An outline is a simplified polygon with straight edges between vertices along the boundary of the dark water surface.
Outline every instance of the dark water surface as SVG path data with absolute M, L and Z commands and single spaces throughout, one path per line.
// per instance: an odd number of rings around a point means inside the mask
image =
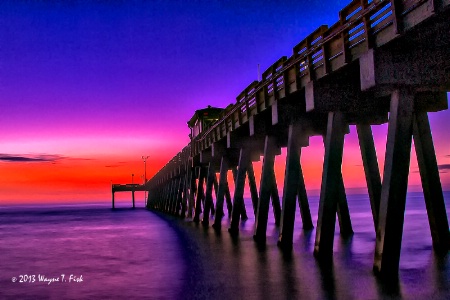
M 400 279 L 398 283 L 385 284 L 378 281 L 372 272 L 373 254 L 375 237 L 368 199 L 366 195 L 350 195 L 348 201 L 355 233 L 351 239 L 341 239 L 337 225 L 332 269 L 321 267 L 312 255 L 315 231 L 306 232 L 301 229 L 301 221 L 298 210 L 293 251 L 288 255 L 281 252 L 276 245 L 279 230 L 274 226 L 273 217 L 269 220 L 267 244 L 264 248 L 257 247 L 252 238 L 254 222 L 249 202 L 247 208 L 250 219 L 242 223 L 239 237 L 233 240 L 226 231 L 229 220 L 224 217 L 222 233 L 217 234 L 210 228 L 204 228 L 200 225 L 140 209 L 121 208 L 113 211 L 107 206 L 70 206 L 0 207 L 0 299 L 370 299 L 450 299 L 450 257 L 437 258 L 432 251 L 430 232 L 422 193 L 412 193 L 408 195 L 400 267 Z M 314 224 L 317 219 L 318 197 L 309 197 Z M 60 280 L 50 283 L 41 281 L 43 275 L 48 279 Z M 448 215 L 450 194 L 445 194 Z

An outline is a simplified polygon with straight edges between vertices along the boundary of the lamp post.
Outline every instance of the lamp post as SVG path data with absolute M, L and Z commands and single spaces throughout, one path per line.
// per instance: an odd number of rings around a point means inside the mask
M 134 172 L 132 175 L 132 184 L 131 188 L 132 192 L 132 203 L 134 209 L 135 207 L 135 197 L 134 182 Z
M 147 182 L 146 171 L 146 162 L 149 157 L 150 156 L 142 156 L 141 158 L 143 159 L 144 163 L 144 187 L 146 183 Z M 146 207 L 147 196 L 146 191 L 144 191 L 144 199 L 145 197 L 144 201 Z

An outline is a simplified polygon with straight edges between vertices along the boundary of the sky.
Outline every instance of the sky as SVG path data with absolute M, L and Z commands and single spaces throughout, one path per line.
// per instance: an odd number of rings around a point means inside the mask
M 154 174 L 189 141 L 187 122 L 196 110 L 207 106 L 226 107 L 248 84 L 257 79 L 259 63 L 262 72 L 283 55 L 290 56 L 294 46 L 321 24 L 332 25 L 338 20 L 338 13 L 349 1 L 167 1 L 89 1 L 85 0 L 49 1 L 0 1 L 0 204 L 19 203 L 110 201 L 110 183 L 130 183 L 134 173 L 134 182 L 142 182 L 145 166 L 140 156 L 148 154 L 147 178 Z M 450 113 L 446 111 L 429 115 L 444 189 L 450 189 L 450 143 L 446 125 Z M 351 133 L 346 137 L 343 166 L 344 181 L 349 190 L 366 191 L 364 176 L 355 130 L 351 127 Z M 323 146 L 320 138 L 313 137 L 302 153 L 302 163 L 307 189 L 313 192 L 319 189 L 323 159 Z M 373 127 L 381 171 L 383 166 L 387 126 Z M 421 189 L 414 150 L 412 156 L 410 184 L 412 190 Z M 278 186 L 283 186 L 285 150 L 276 163 Z M 254 165 L 257 174 L 261 163 Z

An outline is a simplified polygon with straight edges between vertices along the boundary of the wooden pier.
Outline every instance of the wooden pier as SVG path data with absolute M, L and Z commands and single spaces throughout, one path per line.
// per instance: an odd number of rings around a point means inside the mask
M 352 235 L 353 231 L 341 172 L 344 137 L 349 131 L 349 125 L 356 125 L 376 234 L 374 271 L 385 279 L 398 274 L 412 140 L 415 146 L 435 253 L 448 253 L 450 243 L 449 228 L 428 117 L 428 113 L 448 109 L 447 92 L 450 88 L 450 0 L 406 0 L 376 1 L 359 0 L 352 2 L 340 11 L 338 21 L 332 26 L 321 26 L 293 48 L 291 57 L 282 57 L 262 74 L 262 80 L 253 82 L 237 96 L 236 103 L 221 111 L 215 110 L 211 117 L 206 109 L 190 121 L 192 141 L 166 164 L 144 187 L 149 191 L 146 207 L 202 222 L 205 226 L 209 225 L 211 209 L 215 209 L 214 229 L 220 230 L 225 200 L 231 217 L 230 234 L 238 235 L 240 219 L 248 214 L 242 198 L 247 177 L 250 188 L 255 218 L 254 240 L 265 244 L 269 207 L 272 202 L 276 223 L 280 225 L 279 246 L 283 249 L 291 249 L 293 241 L 295 214 L 298 200 L 304 230 L 313 227 L 300 161 L 301 149 L 308 146 L 310 136 L 323 136 L 325 153 L 323 158 L 323 172 L 314 253 L 318 260 L 327 264 L 332 258 L 336 218 L 339 223 L 343 238 Z M 388 128 L 384 172 L 380 175 L 371 126 L 388 122 Z M 287 148 L 286 167 L 283 194 L 280 201 L 274 173 L 274 158 L 281 153 L 281 147 Z M 259 161 L 263 155 L 260 188 L 257 192 L 254 176 L 253 162 Z M 229 191 L 226 173 L 233 170 L 235 191 Z M 201 117 L 206 111 L 208 120 Z
M 115 192 L 131 192 L 132 194 L 132 207 L 135 208 L 135 192 L 138 191 L 146 191 L 148 190 L 145 185 L 135 184 L 112 184 L 112 207 L 114 210 L 115 206 Z

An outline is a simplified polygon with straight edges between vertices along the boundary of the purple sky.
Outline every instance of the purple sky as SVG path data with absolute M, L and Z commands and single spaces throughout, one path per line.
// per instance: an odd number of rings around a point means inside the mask
M 234 101 L 238 93 L 256 78 L 258 62 L 262 71 L 283 55 L 290 55 L 292 47 L 319 25 L 335 23 L 338 11 L 346 3 L 341 0 L 325 4 L 321 1 L 183 1 L 3 1 L 0 5 L 0 40 L 2 116 L 0 125 L 5 131 L 42 133 L 68 129 L 71 133 L 104 132 L 139 127 L 145 132 L 151 130 L 159 131 L 168 128 L 170 132 L 182 129 L 194 110 L 210 104 L 222 106 Z

